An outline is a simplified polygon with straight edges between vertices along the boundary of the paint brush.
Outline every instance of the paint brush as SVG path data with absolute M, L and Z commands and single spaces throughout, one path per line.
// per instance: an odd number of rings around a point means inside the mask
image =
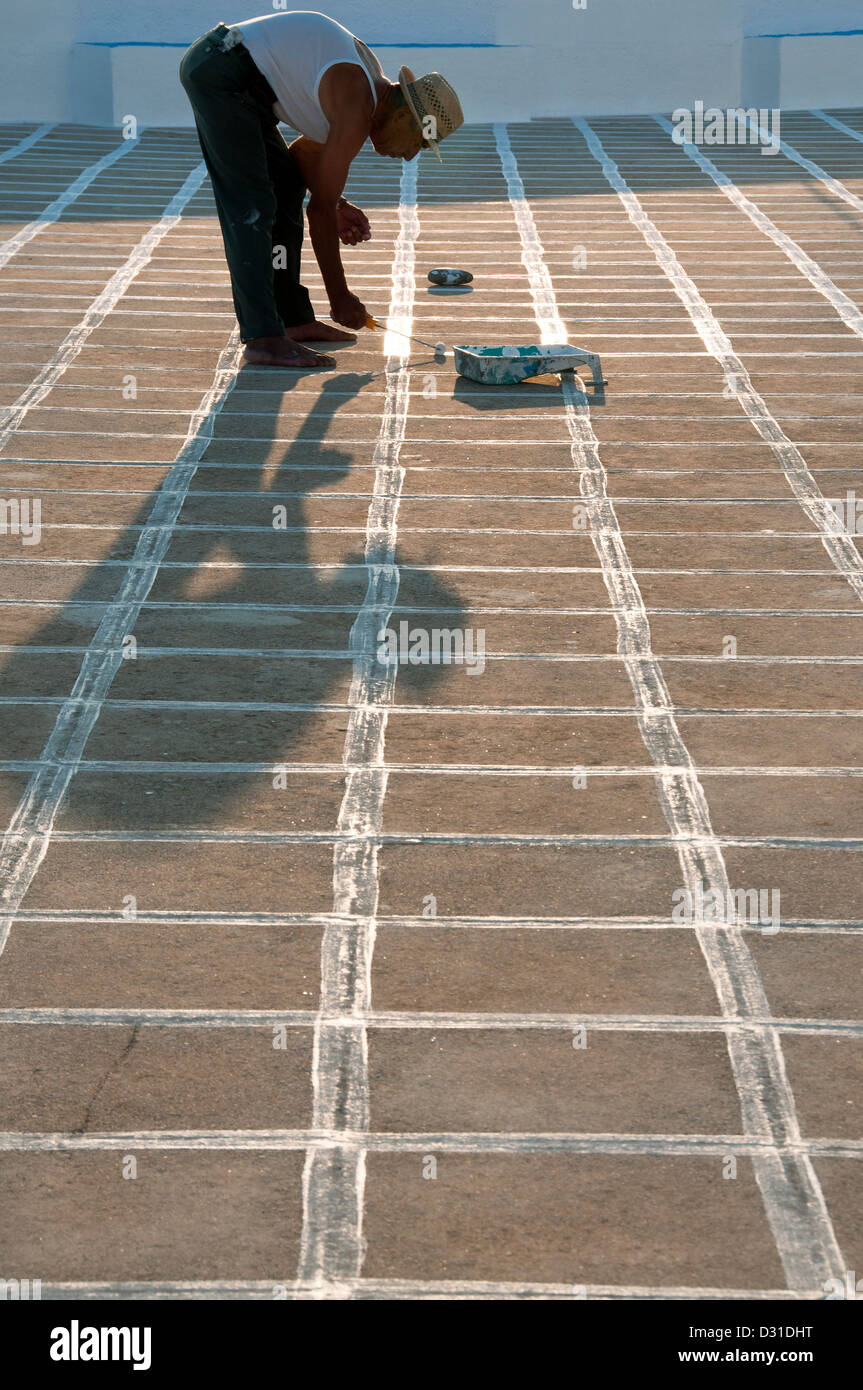
M 373 330 L 394 332 L 401 336 L 432 350 L 437 355 L 445 355 L 446 351 L 446 346 L 442 341 L 434 344 L 428 342 L 404 333 L 400 330 L 391 329 L 375 320 L 371 315 L 366 315 L 365 326 Z

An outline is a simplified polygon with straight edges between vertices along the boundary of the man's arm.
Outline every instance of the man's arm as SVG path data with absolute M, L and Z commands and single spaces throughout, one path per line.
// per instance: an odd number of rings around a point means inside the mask
M 370 240 L 372 235 L 369 220 L 364 212 L 342 195 L 337 203 L 337 217 L 339 238 L 343 245 L 356 245 Z M 312 188 L 315 183 L 320 156 L 324 146 L 301 135 L 292 142 L 289 148 L 301 172 L 306 188 Z
M 315 180 L 319 160 L 324 146 L 304 136 L 299 136 L 289 144 L 289 150 L 300 170 L 306 188 L 311 188 Z
M 366 75 L 353 65 L 331 69 L 326 113 L 330 123 L 329 133 L 312 174 L 308 215 L 311 240 L 328 296 L 333 319 L 352 329 L 365 326 L 366 308 L 348 289 L 339 249 L 338 205 L 346 183 L 351 162 L 360 150 L 369 132 L 372 107 Z

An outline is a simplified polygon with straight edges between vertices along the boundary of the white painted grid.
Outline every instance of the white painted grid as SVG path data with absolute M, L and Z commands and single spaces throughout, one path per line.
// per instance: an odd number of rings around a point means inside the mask
M 590 513 L 591 531 L 609 593 L 623 613 L 618 620 L 618 642 L 636 698 L 639 727 L 647 750 L 660 765 L 674 765 L 676 772 L 658 774 L 657 785 L 663 811 L 679 847 L 678 852 L 685 885 L 692 895 L 705 888 L 726 898 L 731 889 L 719 841 L 712 830 L 707 802 L 691 757 L 682 738 L 662 671 L 652 652 L 649 621 L 607 490 L 607 480 L 585 395 L 564 377 L 561 387 L 572 444 L 572 457 Z M 729 1054 L 739 1094 L 745 1133 L 776 1142 L 776 1152 L 756 1161 L 756 1173 L 767 1216 L 790 1287 L 802 1289 L 820 1286 L 845 1266 L 812 1164 L 805 1159 L 792 1168 L 780 1150 L 785 1141 L 799 1139 L 799 1127 L 777 1034 L 755 1038 L 744 1029 L 728 1038 Z M 695 927 L 724 1017 L 737 1020 L 770 1013 L 767 998 L 738 923 L 712 929 Z M 521 232 L 524 262 L 531 284 L 543 343 L 567 341 L 566 327 L 558 316 L 554 288 L 505 126 L 495 127 L 498 151 Z M 586 122 L 577 121 L 578 128 L 633 220 L 650 227 L 653 247 L 661 238 Z
M 535 1285 L 512 1285 L 485 1283 L 478 1281 L 463 1283 L 413 1283 L 409 1281 L 388 1280 L 378 1281 L 358 1279 L 353 1275 L 341 1276 L 341 1270 L 354 1264 L 361 1241 L 361 1212 L 359 1203 L 354 1202 L 341 1211 L 335 1226 L 330 1227 L 325 1218 L 323 1237 L 317 1243 L 315 1257 L 308 1258 L 309 1278 L 300 1277 L 288 1296 L 302 1298 L 307 1297 L 316 1298 L 326 1294 L 356 1298 L 373 1297 L 477 1298 L 482 1297 L 548 1298 L 573 1296 L 569 1286 Z M 357 1164 L 335 1174 L 335 1182 L 343 1197 L 350 1193 L 357 1194 L 361 1180 L 361 1155 L 369 1148 L 376 1149 L 381 1137 L 365 1133 L 368 1124 L 360 1127 L 356 1134 L 337 1127 L 336 1133 L 317 1127 L 310 1131 L 297 1133 L 293 1138 L 273 1136 L 273 1143 L 286 1142 L 300 1148 L 305 1148 L 309 1154 L 323 1152 L 331 1158 L 335 1149 L 344 1157 L 347 1151 L 357 1154 Z M 786 1291 L 772 1291 L 769 1295 L 766 1291 L 643 1289 L 631 1289 L 620 1286 L 588 1286 L 587 1297 L 706 1297 L 755 1297 L 782 1296 L 790 1298 L 818 1297 L 817 1285 L 804 1284 L 808 1274 L 800 1278 L 802 1287 Z M 234 1288 L 239 1297 L 254 1296 L 256 1290 L 270 1292 L 271 1285 L 256 1285 L 252 1282 L 231 1285 L 221 1282 L 197 1285 L 179 1282 L 162 1286 L 104 1285 L 75 1285 L 85 1296 L 106 1297 L 135 1296 L 129 1291 L 134 1288 L 143 1289 L 143 1296 L 158 1296 L 157 1287 L 163 1288 L 168 1296 L 179 1293 L 183 1296 L 213 1296 L 214 1292 L 221 1293 L 228 1288 Z M 319 1033 L 331 1022 L 337 1035 L 349 1029 L 356 1035 L 362 1035 L 368 1022 L 384 1025 L 387 1020 L 382 1016 L 355 1006 L 361 998 L 366 981 L 361 968 L 348 983 L 349 1010 L 345 1011 L 340 1007 L 329 1017 L 324 1010 L 315 1019 L 314 1026 Z M 367 779 L 363 792 L 379 805 L 384 793 L 387 773 L 392 769 L 383 761 L 382 734 L 387 715 L 384 711 L 380 728 L 380 756 L 370 763 L 366 758 L 346 759 L 345 767 L 357 776 L 354 789 L 357 790 L 362 779 Z M 742 1024 L 732 1017 L 716 1023 L 698 1019 L 689 1020 L 690 1025 L 695 1028 L 717 1026 L 729 1032 L 747 1032 L 750 1025 L 769 1034 L 777 1027 L 789 1024 L 804 1026 L 803 1021 L 780 1020 L 771 1017 L 768 1009 L 761 1017 L 751 1016 Z M 356 835 L 366 856 L 380 838 L 368 827 L 369 803 L 366 799 L 364 816 L 358 830 L 353 815 L 348 815 L 343 828 L 351 835 Z M 778 1148 L 774 1135 L 752 1137 L 744 1136 L 743 1142 L 767 1164 L 772 1163 Z M 820 1147 L 825 1141 L 814 1141 L 804 1144 L 802 1140 L 794 1140 L 780 1150 L 790 1161 L 808 1163 L 810 1154 L 824 1150 Z M 607 1139 L 609 1144 L 644 1144 L 646 1148 L 636 1148 L 640 1152 L 662 1151 L 663 1136 L 612 1136 Z M 340 867 L 337 853 L 335 877 L 336 895 L 335 911 L 330 921 L 332 939 L 344 942 L 344 922 L 338 906 L 339 899 Z M 328 708 L 349 710 L 356 723 L 376 715 L 375 703 L 360 701 L 348 706 L 334 705 Z M 129 1143 L 129 1136 L 94 1136 L 80 1136 L 83 1147 L 98 1147 L 101 1141 L 116 1147 Z M 490 1026 L 507 1026 L 507 1020 L 493 1020 L 481 1015 L 478 1020 L 469 1015 L 461 1015 L 450 1018 L 450 1027 L 475 1026 L 485 1018 Z M 356 915 L 361 932 L 372 930 L 365 942 L 366 960 L 372 943 L 375 912 Z M 673 761 L 665 765 L 652 765 L 649 770 L 672 783 L 679 775 L 679 770 Z M 397 1136 L 393 1142 L 414 1145 L 418 1151 L 429 1147 L 429 1137 L 425 1135 L 413 1136 Z M 366 611 L 368 618 L 377 626 L 382 614 L 390 610 L 385 603 L 373 600 Z M 607 614 L 613 611 L 623 625 L 631 620 L 632 610 L 628 605 L 596 610 Z M 606 1021 L 606 1026 L 616 1028 L 626 1023 L 638 1027 L 640 1022 L 648 1026 L 657 1020 L 619 1019 L 613 1018 Z M 55 1144 L 62 1149 L 65 1136 L 36 1136 L 34 1142 L 37 1147 L 43 1139 L 48 1150 Z M 463 1142 L 469 1145 L 472 1136 L 437 1136 L 443 1146 L 450 1144 L 457 1147 Z M 210 1141 L 206 1135 L 192 1136 L 178 1140 L 181 1145 L 187 1143 L 206 1147 Z M 428 1020 L 420 1017 L 413 1019 L 400 1015 L 395 1017 L 391 1026 L 400 1026 L 399 1020 L 419 1026 L 425 1026 Z M 578 1145 L 591 1145 L 594 1136 L 568 1136 L 569 1141 L 578 1152 Z M 706 1145 L 713 1145 L 711 1152 L 719 1151 L 715 1146 L 726 1141 L 728 1136 L 701 1137 Z M 361 876 L 360 888 L 364 890 L 374 886 L 374 873 L 369 876 Z M 553 300 L 544 309 L 547 321 L 554 318 L 556 308 Z M 365 561 L 370 570 L 370 585 L 374 584 L 375 555 Z M 346 1072 L 354 1082 L 356 1057 L 348 1060 Z M 352 884 L 342 878 L 342 888 L 347 895 L 356 889 L 356 881 Z M 432 1026 L 448 1026 L 443 1016 L 427 1016 L 433 1018 Z M 676 1018 L 667 1020 L 669 1026 L 686 1026 L 688 1020 Z M 576 412 L 581 412 L 585 408 L 577 393 L 573 392 Z M 464 494 L 434 494 L 436 500 L 458 497 L 463 498 Z M 258 1142 L 265 1144 L 264 1136 L 248 1135 L 252 1147 Z M 149 1142 L 158 1147 L 166 1136 L 152 1135 Z M 235 702 L 235 708 L 250 708 L 259 707 L 250 702 Z M 32 915 L 25 911 L 20 914 L 22 920 L 38 920 L 38 914 Z M 447 706 L 455 715 L 464 712 L 464 706 Z M 87 920 L 87 914 L 72 914 L 69 920 Z M 221 1147 L 223 1141 L 214 1135 L 212 1141 L 214 1147 Z M 402 388 L 402 376 L 397 377 L 396 396 Z M 565 573 L 564 568 L 546 567 L 550 572 Z M 536 1136 L 523 1136 L 525 1144 L 529 1145 Z M 164 702 L 165 706 L 178 707 L 183 702 Z M 419 712 L 409 706 L 396 706 L 390 707 Z M 38 1011 L 27 1011 L 28 1015 L 32 1012 L 32 1021 L 37 1021 Z M 846 1151 L 857 1153 L 853 1145 L 845 1145 Z M 829 930 L 832 925 L 841 931 L 841 924 L 824 924 Z M 336 1049 L 343 1045 L 344 1039 L 337 1038 Z M 64 1296 L 58 1291 L 67 1286 L 56 1286 L 56 1296 Z M 208 707 L 196 702 L 188 708 Z M 539 921 L 529 925 L 546 926 L 547 922 Z M 676 1142 L 674 1137 L 664 1136 L 672 1145 Z M 787 711 L 769 711 L 781 715 L 792 713 Z M 391 518 L 394 529 L 395 511 L 394 505 Z M 393 500 L 387 491 L 386 496 L 387 504 Z M 486 769 L 469 769 L 481 774 Z M 315 1194 L 308 1187 L 307 1196 L 311 1193 L 316 1202 Z M 615 529 L 612 525 L 609 534 L 614 537 Z M 530 1026 L 529 1020 L 523 1020 L 523 1026 Z M 826 1021 L 823 1026 L 829 1028 L 832 1021 Z M 596 1019 L 597 1026 L 603 1026 L 601 1019 Z M 833 1026 L 844 1026 L 834 1019 Z M 501 923 L 488 922 L 491 928 Z M 225 1135 L 224 1140 L 230 1145 L 231 1139 Z M 404 410 L 407 405 L 405 384 Z M 70 1023 L 76 1021 L 69 1016 L 66 1021 Z M 319 923 L 323 918 L 316 916 L 314 920 Z M 392 1137 L 386 1136 L 385 1143 L 389 1143 Z M 347 797 L 342 816 L 347 806 L 349 810 Z M 349 780 L 348 793 L 350 798 L 351 785 Z M 439 713 L 442 709 L 435 709 L 432 713 Z M 311 1018 L 304 1021 L 311 1026 Z M 846 924 L 849 929 L 853 929 L 853 924 Z M 576 926 L 575 921 L 565 925 Z M 602 1135 L 596 1141 L 602 1144 Z M 319 1206 L 316 1215 L 322 1215 Z M 284 604 L 286 611 L 292 606 Z M 309 1172 L 314 1171 L 310 1162 Z M 526 534 L 542 534 L 540 531 Z M 503 712 L 511 712 L 507 706 Z M 550 1022 L 547 1026 L 559 1026 Z M 391 388 L 388 382 L 388 397 Z M 813 923 L 812 929 L 819 929 Z M 589 416 L 581 416 L 589 421 Z M 682 532 L 684 536 L 692 532 Z M 607 713 L 603 710 L 596 713 Z

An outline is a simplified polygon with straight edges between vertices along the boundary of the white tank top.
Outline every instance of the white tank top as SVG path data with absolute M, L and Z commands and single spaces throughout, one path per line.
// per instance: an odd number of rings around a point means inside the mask
M 339 23 L 319 12 L 295 11 L 257 17 L 229 26 L 241 33 L 243 42 L 256 66 L 266 78 L 276 95 L 275 112 L 279 120 L 291 125 L 313 141 L 324 143 L 329 131 L 329 124 L 318 99 L 319 86 L 324 73 L 335 64 L 351 63 L 364 68 L 376 102 L 375 78 L 384 78 L 380 63 L 370 49 Z

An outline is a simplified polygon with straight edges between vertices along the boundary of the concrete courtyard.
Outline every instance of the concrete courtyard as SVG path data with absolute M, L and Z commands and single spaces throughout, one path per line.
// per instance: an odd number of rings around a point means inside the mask
M 43 1297 L 453 1299 L 816 1298 L 863 1263 L 863 796 L 863 469 L 863 112 L 783 113 L 781 153 L 765 157 L 758 146 L 680 147 L 651 115 L 470 126 L 416 166 L 360 156 L 347 192 L 372 218 L 373 241 L 346 253 L 350 284 L 374 315 L 422 338 L 454 344 L 569 342 L 602 354 L 605 390 L 550 376 L 515 387 L 481 387 L 395 334 L 363 334 L 330 371 L 301 375 L 242 366 L 217 222 L 192 131 L 27 125 L 0 127 L 2 570 L 0 590 L 0 788 L 4 825 L 0 975 L 2 1273 L 42 1279 Z M 380 630 L 458 630 L 485 644 L 482 663 L 386 665 L 377 658 Z M 468 267 L 470 291 L 440 293 L 426 279 L 432 266 Z M 328 309 L 311 255 L 307 278 L 321 316 Z

